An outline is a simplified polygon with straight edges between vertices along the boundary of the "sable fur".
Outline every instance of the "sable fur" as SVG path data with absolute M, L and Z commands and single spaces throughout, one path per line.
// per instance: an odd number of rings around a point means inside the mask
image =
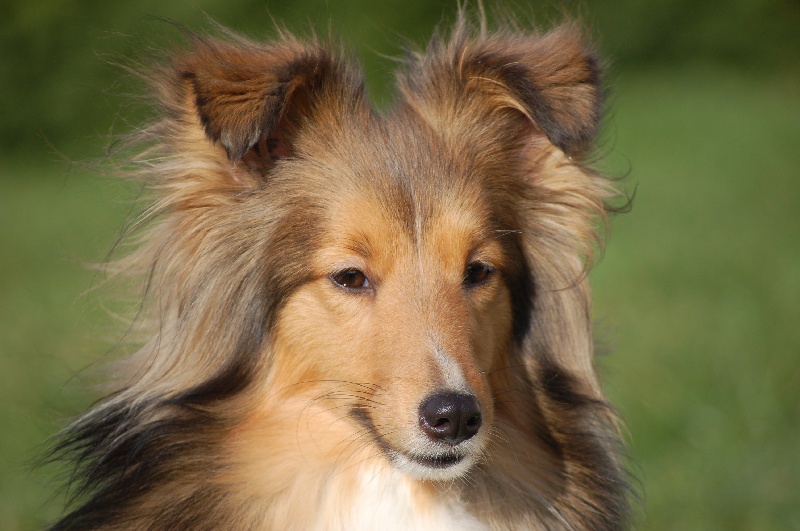
M 594 368 L 587 271 L 599 241 L 596 230 L 614 193 L 610 182 L 583 163 L 599 128 L 603 103 L 598 61 L 573 24 L 542 34 L 508 28 L 475 30 L 462 12 L 450 36 L 435 36 L 425 51 L 408 55 L 397 72 L 398 99 L 393 109 L 380 115 L 369 106 L 360 72 L 337 46 L 284 34 L 262 45 L 228 33 L 223 39 L 189 36 L 190 46 L 156 69 L 152 82 L 162 118 L 133 138 L 141 153 L 132 160 L 155 199 L 140 219 L 143 232 L 136 251 L 115 265 L 118 272 L 143 278 L 145 298 L 138 324 L 148 339 L 128 363 L 117 390 L 65 428 L 55 453 L 76 463 L 77 502 L 53 529 L 293 529 L 414 528 L 435 529 L 620 529 L 627 523 L 627 491 L 614 415 L 604 398 Z M 453 384 L 472 391 L 481 404 L 483 423 L 478 436 L 445 453 L 419 435 L 415 419 L 421 398 Z M 348 293 L 332 283 L 338 268 L 364 269 L 372 289 Z M 474 263 L 489 263 L 495 272 L 484 285 L 466 285 L 462 272 Z M 431 460 L 460 458 L 458 473 L 430 469 Z

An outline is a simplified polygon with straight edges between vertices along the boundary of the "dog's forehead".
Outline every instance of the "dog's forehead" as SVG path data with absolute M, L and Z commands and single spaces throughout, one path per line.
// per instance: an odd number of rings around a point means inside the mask
M 452 156 L 437 151 L 436 145 L 421 137 L 387 135 L 380 138 L 376 135 L 360 144 L 361 156 L 351 152 L 348 171 L 331 177 L 333 192 L 328 199 L 324 240 L 338 249 L 344 248 L 374 260 L 386 259 L 392 262 L 424 253 L 427 258 L 442 261 L 455 260 L 459 265 L 474 248 L 490 237 L 495 224 L 491 205 L 477 179 L 468 178 L 469 169 L 453 163 Z M 371 159 L 364 151 L 380 157 Z
M 359 185 L 372 188 L 377 192 L 386 192 L 395 200 L 399 194 L 421 207 L 439 205 L 442 199 L 451 195 L 457 196 L 478 192 L 482 184 L 478 178 L 482 169 L 473 163 L 474 155 L 472 147 L 467 140 L 456 145 L 445 142 L 443 138 L 423 121 L 403 114 L 391 114 L 387 116 L 375 116 L 370 120 L 354 124 L 333 142 L 338 144 L 338 163 L 342 166 L 348 166 L 362 181 Z
M 433 131 L 420 121 L 397 116 L 381 117 L 341 138 L 340 158 L 342 164 L 348 166 L 352 176 L 344 181 L 357 193 L 370 197 L 384 208 L 389 215 L 398 216 L 408 222 L 429 221 L 434 217 L 449 215 L 449 211 L 472 211 L 484 209 L 485 189 L 489 184 L 482 168 L 470 162 L 473 157 L 468 142 L 455 146 L 449 146 Z

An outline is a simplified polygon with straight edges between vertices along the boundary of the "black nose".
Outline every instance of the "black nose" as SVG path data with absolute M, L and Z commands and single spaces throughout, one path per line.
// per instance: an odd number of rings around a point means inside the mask
M 474 436 L 478 431 L 482 422 L 480 409 L 476 398 L 469 394 L 450 392 L 436 393 L 428 398 L 420 405 L 420 424 L 422 429 L 432 439 L 456 445 Z

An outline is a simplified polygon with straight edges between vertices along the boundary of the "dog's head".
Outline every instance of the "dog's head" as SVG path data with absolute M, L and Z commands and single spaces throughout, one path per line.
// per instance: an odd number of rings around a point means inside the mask
M 428 51 L 408 58 L 398 74 L 399 99 L 392 110 L 378 114 L 367 103 L 360 73 L 333 48 L 288 37 L 270 44 L 194 38 L 192 50 L 178 56 L 165 70 L 158 86 L 169 117 L 153 131 L 166 142 L 169 160 L 160 162 L 159 188 L 167 214 L 158 251 L 171 261 L 159 265 L 170 279 L 169 331 L 175 338 L 163 363 L 152 363 L 138 385 L 153 390 L 185 389 L 182 400 L 206 403 L 251 387 L 273 396 L 304 396 L 337 415 L 337 424 L 411 476 L 426 479 L 453 479 L 466 473 L 502 437 L 497 430 L 516 431 L 563 457 L 559 434 L 579 428 L 558 425 L 564 409 L 602 399 L 593 369 L 588 294 L 583 276 L 594 245 L 594 225 L 610 192 L 607 182 L 580 163 L 596 135 L 602 110 L 597 61 L 572 27 L 532 36 L 510 31 L 472 35 L 464 22 L 448 39 L 435 40 Z

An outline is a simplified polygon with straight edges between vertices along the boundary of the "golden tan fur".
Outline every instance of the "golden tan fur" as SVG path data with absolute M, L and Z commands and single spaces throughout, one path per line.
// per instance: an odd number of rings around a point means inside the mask
M 604 400 L 594 368 L 587 273 L 612 189 L 608 181 L 581 163 L 598 130 L 602 105 L 597 62 L 573 25 L 542 35 L 507 29 L 473 31 L 462 13 L 451 37 L 434 39 L 427 51 L 409 57 L 398 73 L 398 102 L 383 115 L 370 108 L 359 72 L 334 47 L 285 35 L 263 45 L 230 34 L 223 40 L 191 36 L 191 47 L 160 68 L 154 84 L 164 118 L 137 136 L 147 147 L 134 162 L 156 198 L 141 220 L 144 232 L 138 250 L 118 264 L 121 271 L 144 275 L 146 300 L 140 322 L 150 338 L 133 358 L 119 390 L 68 427 L 59 451 L 77 460 L 86 496 L 55 528 L 334 529 L 617 529 L 626 523 L 627 502 L 613 415 Z M 448 391 L 474 397 L 479 408 L 477 432 L 455 442 L 434 436 L 422 417 L 426 398 Z

